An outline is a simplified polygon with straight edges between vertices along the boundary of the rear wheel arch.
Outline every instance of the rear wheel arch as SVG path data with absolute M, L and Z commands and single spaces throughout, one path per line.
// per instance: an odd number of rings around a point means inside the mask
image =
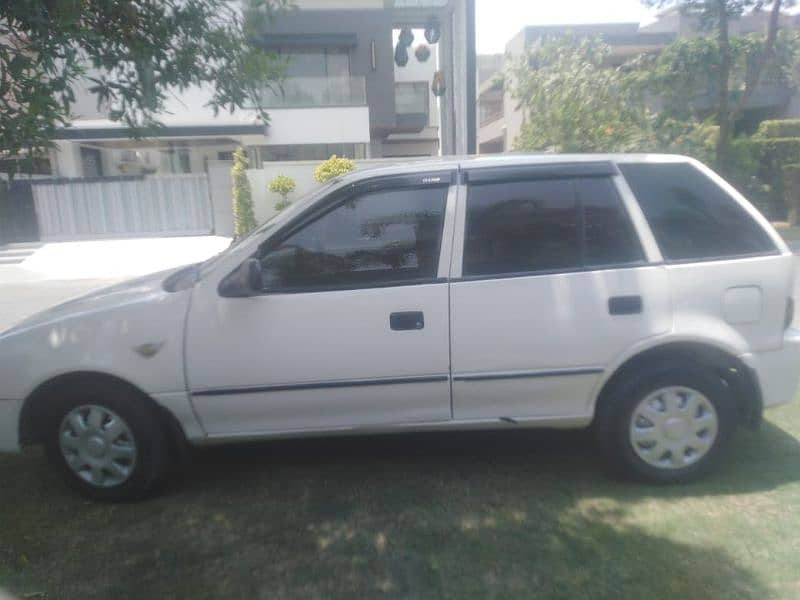
M 762 397 L 756 373 L 736 356 L 725 350 L 708 343 L 683 341 L 663 344 L 643 351 L 633 356 L 620 365 L 605 382 L 596 397 L 594 415 L 595 422 L 611 398 L 616 387 L 645 370 L 657 369 L 660 365 L 688 363 L 713 371 L 725 384 L 736 406 L 740 423 L 754 429 L 760 425 L 763 409 Z

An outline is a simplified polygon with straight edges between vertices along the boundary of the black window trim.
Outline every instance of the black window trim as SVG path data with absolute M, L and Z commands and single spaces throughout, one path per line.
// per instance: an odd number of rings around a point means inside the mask
M 461 269 L 462 275 L 456 278 L 450 278 L 450 282 L 458 282 L 505 279 L 578 273 L 638 268 L 664 265 L 667 261 L 653 262 L 649 261 L 639 232 L 627 206 L 613 178 L 621 173 L 617 170 L 612 174 L 600 174 L 599 170 L 588 175 L 570 176 L 537 177 L 520 179 L 498 179 L 478 182 L 471 181 L 467 191 L 465 204 L 469 202 L 469 189 L 474 185 L 490 183 L 515 182 L 529 180 L 568 179 L 578 208 L 577 226 L 581 234 L 578 238 L 579 255 L 582 265 L 572 268 L 523 271 L 518 272 L 474 275 L 463 275 L 465 256 L 465 247 L 462 251 Z M 611 184 L 621 209 L 627 220 L 636 242 L 641 251 L 642 259 L 620 263 L 614 263 L 590 265 L 584 265 L 586 240 L 585 229 L 585 216 L 582 202 L 578 193 L 576 182 L 580 179 L 607 178 Z M 466 235 L 468 224 L 468 211 L 465 211 L 463 238 L 463 246 L 467 243 Z M 580 165 L 601 163 L 575 163 Z M 606 164 L 614 166 L 611 162 Z
M 439 245 L 439 257 L 444 237 L 444 229 L 446 225 L 446 214 L 450 187 L 457 182 L 457 168 L 438 171 L 424 171 L 408 174 L 367 177 L 347 184 L 332 191 L 329 195 L 298 215 L 291 221 L 276 231 L 251 254 L 247 258 L 255 258 L 276 248 L 289 237 L 304 227 L 331 212 L 352 198 L 353 194 L 398 189 L 427 189 L 434 187 L 447 189 Z M 442 283 L 448 282 L 449 278 L 438 277 L 438 256 L 436 274 L 432 277 L 359 284 L 334 284 L 303 288 L 286 288 L 278 290 L 264 290 L 255 296 L 286 295 L 367 289 L 378 289 Z M 238 267 L 220 280 L 217 291 L 219 296 L 226 296 L 221 292 L 227 280 L 235 274 Z
M 476 184 L 502 182 L 513 182 L 529 180 L 566 179 L 601 177 L 613 177 L 621 174 L 615 163 L 611 161 L 586 161 L 584 162 L 542 163 L 523 165 L 465 168 L 462 172 L 461 183 L 466 184 Z

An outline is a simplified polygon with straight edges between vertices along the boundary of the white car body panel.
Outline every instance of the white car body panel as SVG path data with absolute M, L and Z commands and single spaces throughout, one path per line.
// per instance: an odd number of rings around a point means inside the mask
M 278 215 L 270 224 L 200 269 L 198 283 L 182 291 L 166 292 L 161 285 L 167 274 L 157 274 L 101 291 L 49 310 L 0 335 L 0 452 L 17 450 L 20 413 L 27 398 L 42 384 L 66 373 L 95 372 L 115 376 L 141 389 L 175 417 L 189 440 L 196 444 L 275 437 L 449 429 L 474 429 L 527 426 L 578 427 L 590 424 L 599 392 L 620 366 L 643 351 L 674 342 L 696 342 L 714 347 L 738 358 L 757 373 L 764 407 L 791 401 L 800 379 L 800 331 L 784 329 L 785 306 L 793 289 L 794 257 L 767 220 L 728 184 L 704 166 L 686 157 L 655 155 L 544 155 L 445 161 L 377 169 L 349 175 Z M 473 281 L 460 280 L 467 184 L 450 185 L 437 284 L 295 294 L 269 294 L 248 298 L 221 298 L 217 286 L 273 233 L 294 220 L 326 194 L 367 177 L 506 166 L 588 162 L 690 162 L 728 192 L 767 231 L 776 248 L 775 255 L 684 263 L 665 262 L 635 197 L 622 175 L 612 177 L 644 249 L 647 264 L 636 267 Z M 641 295 L 646 309 L 642 314 L 609 317 L 606 302 L 610 296 Z M 392 331 L 387 327 L 390 312 L 423 311 L 426 327 L 418 331 Z
M 486 280 L 453 282 L 451 290 L 452 306 L 452 356 L 454 417 L 458 419 L 496 416 L 499 407 L 504 417 L 575 416 L 585 414 L 587 401 L 596 381 L 614 357 L 640 340 L 668 332 L 672 326 L 670 297 L 665 269 L 659 266 Z M 609 316 L 608 303 L 609 297 L 641 295 L 647 310 L 635 315 Z M 571 375 L 557 376 L 558 370 L 575 370 Z M 492 378 L 494 372 L 507 379 Z
M 289 429 L 332 427 L 400 422 L 450 419 L 448 300 L 447 283 L 301 294 L 278 294 L 249 298 L 219 298 L 205 281 L 197 288 L 188 323 L 186 372 L 198 415 L 205 428 L 213 434 Z M 392 331 L 389 327 L 389 314 L 404 311 L 423 311 L 425 318 L 425 328 L 418 331 Z M 394 385 L 379 385 L 381 379 L 397 381 Z M 431 379 L 420 384 L 413 381 L 417 376 Z

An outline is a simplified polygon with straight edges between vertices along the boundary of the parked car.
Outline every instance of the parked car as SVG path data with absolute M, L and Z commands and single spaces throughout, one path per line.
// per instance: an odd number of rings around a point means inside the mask
M 723 457 L 737 425 L 758 426 L 763 409 L 792 400 L 800 377 L 800 331 L 792 328 L 794 258 L 777 232 L 739 193 L 706 167 L 686 157 L 658 155 L 564 156 L 549 155 L 451 160 L 366 171 L 338 179 L 210 261 L 111 287 L 41 313 L 0 335 L 0 450 L 15 451 L 23 444 L 40 443 L 72 484 L 93 499 L 125 499 L 143 496 L 162 478 L 173 454 L 182 446 L 283 437 L 460 429 L 572 428 L 592 426 L 608 459 L 629 474 L 660 482 L 682 482 L 704 474 Z

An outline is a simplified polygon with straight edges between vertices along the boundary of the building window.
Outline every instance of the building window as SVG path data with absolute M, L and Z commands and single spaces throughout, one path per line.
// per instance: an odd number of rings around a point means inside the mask
M 183 174 L 191 172 L 190 157 L 190 148 L 178 146 L 160 150 L 161 162 L 161 171 L 166 173 Z
M 257 147 L 258 152 L 249 152 L 253 158 L 251 168 L 259 168 L 263 162 L 286 161 L 320 161 L 328 159 L 333 155 L 354 159 L 366 159 L 366 144 L 339 143 L 337 144 L 278 145 L 263 146 Z
M 349 52 L 345 49 L 310 49 L 308 50 L 293 50 L 281 52 L 281 56 L 286 57 L 286 78 L 305 77 L 348 77 L 350 73 L 350 59 Z

